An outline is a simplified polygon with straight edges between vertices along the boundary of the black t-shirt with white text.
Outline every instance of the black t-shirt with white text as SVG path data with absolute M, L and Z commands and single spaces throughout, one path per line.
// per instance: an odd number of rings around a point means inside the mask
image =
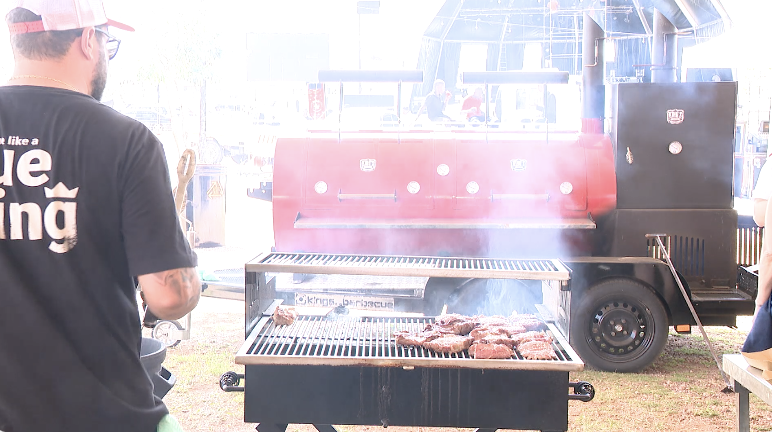
M 153 432 L 167 411 L 161 400 L 152 395 L 152 384 L 140 363 L 141 325 L 137 304 L 134 277 L 197 264 L 180 228 L 173 202 L 167 165 L 161 143 L 146 127 L 87 96 L 67 90 L 32 86 L 0 86 L 0 429 L 9 432 Z

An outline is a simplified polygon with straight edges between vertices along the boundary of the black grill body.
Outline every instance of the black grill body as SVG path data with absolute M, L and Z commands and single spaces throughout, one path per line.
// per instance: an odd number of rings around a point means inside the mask
M 737 87 L 735 82 L 712 82 L 708 83 L 625 83 L 612 86 L 611 102 L 611 135 L 614 145 L 618 192 L 617 209 L 733 209 L 732 189 Z M 672 154 L 668 149 L 672 142 L 680 143 L 683 150 L 678 154 Z
M 276 430 L 289 423 L 324 425 L 337 424 L 387 426 L 459 427 L 475 428 L 565 431 L 568 427 L 568 372 L 423 368 L 408 370 L 398 368 L 319 366 L 246 365 L 245 421 L 259 423 L 258 430 Z
M 646 234 L 660 233 L 669 235 L 666 243 L 674 265 L 679 272 L 689 283 L 691 288 L 721 286 L 732 286 L 737 276 L 737 214 L 735 210 L 618 210 L 600 221 L 596 247 L 596 256 L 619 257 L 642 257 L 663 258 L 654 240 L 645 238 Z

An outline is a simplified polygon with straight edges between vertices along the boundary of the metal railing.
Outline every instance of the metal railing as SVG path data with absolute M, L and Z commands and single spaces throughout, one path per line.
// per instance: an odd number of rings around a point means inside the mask
M 738 220 L 737 251 L 737 262 L 739 266 L 746 267 L 752 266 L 757 264 L 760 258 L 763 239 L 763 235 L 764 229 L 756 225 L 751 216 L 745 215 L 739 215 Z

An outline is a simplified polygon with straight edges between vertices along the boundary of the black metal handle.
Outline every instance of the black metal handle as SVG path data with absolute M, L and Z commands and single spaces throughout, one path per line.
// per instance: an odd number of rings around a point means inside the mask
M 244 377 L 244 375 L 229 371 L 223 374 L 220 378 L 219 383 L 221 390 L 228 392 L 244 392 L 244 386 L 239 386 L 240 382 Z
M 578 382 L 569 382 L 569 386 L 573 388 L 573 394 L 569 394 L 568 397 L 569 400 L 578 400 L 584 402 L 588 402 L 592 400 L 595 395 L 595 391 L 593 385 L 587 382 L 582 381 Z

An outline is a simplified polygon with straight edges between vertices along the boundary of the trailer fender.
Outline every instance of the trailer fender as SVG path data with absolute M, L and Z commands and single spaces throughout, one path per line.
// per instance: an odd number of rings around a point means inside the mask
M 573 270 L 569 286 L 571 291 L 572 303 L 576 303 L 587 289 L 604 281 L 614 279 L 627 279 L 644 285 L 651 289 L 664 305 L 667 312 L 670 325 L 689 324 L 695 324 L 685 300 L 667 264 L 657 259 L 639 257 L 605 258 L 577 258 L 564 261 Z M 685 279 L 679 274 L 681 280 L 687 293 L 691 298 L 691 291 Z

